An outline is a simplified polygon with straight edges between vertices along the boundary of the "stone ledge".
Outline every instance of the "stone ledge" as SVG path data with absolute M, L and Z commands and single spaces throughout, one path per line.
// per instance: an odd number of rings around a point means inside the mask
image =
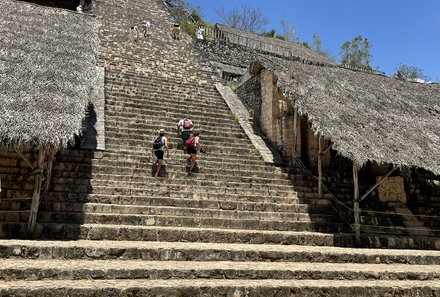
M 254 146 L 259 152 L 265 163 L 270 164 L 279 165 L 283 164 L 281 157 L 270 150 L 262 138 L 254 133 L 252 126 L 252 124 L 249 119 L 249 113 L 245 107 L 236 95 L 230 88 L 219 83 L 216 83 L 215 85 L 220 94 L 223 98 L 231 110 L 238 119 L 240 125 L 244 131 L 251 141 Z

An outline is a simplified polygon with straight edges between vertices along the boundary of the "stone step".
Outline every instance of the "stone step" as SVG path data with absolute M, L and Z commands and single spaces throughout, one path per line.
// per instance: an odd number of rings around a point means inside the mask
M 209 261 L 155 261 L 123 260 L 72 260 L 68 261 L 47 259 L 6 259 L 0 261 L 0 279 L 6 282 L 21 280 L 27 280 L 31 282 L 38 280 L 82 280 L 93 279 L 97 280 L 136 279 L 161 280 L 179 279 L 183 280 L 196 279 L 240 279 L 247 280 L 251 279 L 294 280 L 350 280 L 354 279 L 368 281 L 375 280 L 410 280 L 415 281 L 440 280 L 440 270 L 434 265 L 381 264 L 329 263 L 291 262 L 269 262 Z
M 249 143 L 245 146 L 241 145 L 237 145 L 226 143 L 213 143 L 210 145 L 205 144 L 203 141 L 203 135 L 200 138 L 200 144 L 209 151 L 205 156 L 214 155 L 232 155 L 238 158 L 242 156 L 247 156 L 248 159 L 260 159 L 259 151 Z M 152 145 L 155 135 L 149 135 L 152 137 L 149 139 L 135 139 L 127 137 L 123 138 L 114 138 L 106 135 L 106 149 L 108 148 L 119 147 L 128 150 L 132 147 L 136 149 L 140 147 L 144 148 L 145 153 L 151 154 Z M 179 143 L 176 138 L 173 142 L 169 142 L 169 146 L 176 145 Z M 249 157 L 250 153 L 253 158 Z M 177 148 L 173 147 L 175 149 Z
M 152 215 L 189 216 L 193 215 L 199 218 L 207 217 L 217 218 L 259 219 L 262 220 L 268 219 L 273 220 L 281 220 L 306 221 L 324 218 L 329 215 L 320 214 L 320 217 L 306 212 L 306 205 L 297 204 L 283 211 L 239 210 L 231 210 L 212 208 L 181 206 L 177 207 L 173 206 L 141 205 L 130 204 L 128 205 L 118 205 L 102 203 L 68 203 L 64 205 L 52 205 L 57 207 L 56 212 L 69 212 L 73 210 L 77 212 L 92 213 L 138 215 Z M 48 212 L 50 203 L 47 203 L 39 210 Z
M 161 128 L 165 129 L 166 134 L 175 134 L 176 129 L 176 125 L 179 119 L 162 117 L 160 116 L 142 116 L 126 117 L 115 114 L 113 115 L 109 114 L 106 120 L 106 126 L 123 128 L 132 130 L 131 134 L 134 134 L 140 137 L 148 136 L 149 141 L 152 137 L 157 136 L 157 131 Z M 198 122 L 195 124 L 194 131 L 202 132 L 201 133 L 202 138 L 204 134 L 213 136 L 217 135 L 222 135 L 232 139 L 237 135 L 245 135 L 241 127 L 232 120 L 225 119 L 224 123 L 220 124 L 212 120 L 207 120 Z M 144 130 L 144 133 L 137 134 L 140 130 Z M 149 132 L 150 130 L 150 134 L 146 134 Z
M 67 155 L 59 156 L 54 166 L 58 166 L 60 170 L 67 171 L 81 171 L 89 172 L 89 168 L 100 166 L 107 166 L 107 165 L 115 167 L 130 167 L 135 168 L 140 166 L 144 167 L 148 163 L 151 165 L 152 158 L 151 151 L 144 150 L 142 153 L 125 152 L 121 154 L 117 152 L 108 151 L 102 152 L 102 157 L 85 161 L 81 158 Z M 209 152 L 206 154 L 200 154 L 203 158 L 196 161 L 207 168 L 221 168 L 223 167 L 232 172 L 241 170 L 248 171 L 252 171 L 256 174 L 260 172 L 272 172 L 276 174 L 282 173 L 284 169 L 270 164 L 265 164 L 262 160 L 258 158 L 255 161 L 254 157 L 246 159 L 246 156 L 241 156 L 240 160 L 245 160 L 245 162 L 227 159 L 210 155 Z M 185 160 L 186 155 L 180 150 L 173 150 L 172 161 L 175 160 L 178 165 Z M 209 154 L 209 162 L 205 162 L 204 158 L 208 157 Z M 293 179 L 300 179 L 302 176 L 294 176 Z
M 352 234 L 335 233 L 337 234 L 301 231 L 253 230 L 241 229 L 225 229 L 200 227 L 196 228 L 188 227 L 179 227 L 118 225 L 104 224 L 71 224 L 41 223 L 37 222 L 35 229 L 34 238 L 50 239 L 73 240 L 83 239 L 92 240 L 141 241 L 169 241 L 192 242 L 242 243 L 265 244 L 281 244 L 341 246 L 351 245 L 352 241 Z M 15 238 L 19 237 L 23 238 L 26 234 L 27 222 L 0 222 L 0 233 L 3 238 Z
M 83 208 L 79 206 L 84 203 L 94 203 L 118 205 L 140 205 L 186 207 L 195 207 L 225 210 L 269 211 L 284 212 L 289 211 L 302 212 L 305 207 L 311 213 L 321 209 L 329 210 L 330 201 L 326 199 L 289 199 L 265 197 L 259 197 L 258 201 L 250 201 L 250 197 L 234 195 L 218 194 L 211 194 L 203 199 L 178 197 L 176 198 L 168 197 L 137 195 L 113 195 L 91 194 L 80 194 L 56 192 L 49 192 L 46 198 L 46 200 L 41 203 L 50 209 L 64 211 L 79 211 Z M 19 208 L 20 201 L 2 199 L 2 203 Z
M 149 92 L 146 94 L 127 93 L 122 90 L 119 91 L 113 88 L 106 97 L 106 103 L 108 107 L 115 108 L 123 108 L 131 111 L 136 110 L 148 111 L 148 106 L 152 106 L 156 109 L 163 106 L 163 110 L 180 110 L 182 113 L 182 107 L 190 104 L 198 107 L 185 112 L 190 113 L 187 115 L 193 117 L 193 112 L 200 113 L 202 110 L 218 116 L 222 115 L 224 117 L 232 112 L 223 100 L 218 97 L 218 94 L 212 97 L 204 97 L 202 100 L 190 99 L 194 96 L 190 94 L 164 94 L 158 91 Z
M 39 211 L 37 221 L 42 224 L 56 223 L 63 224 L 98 224 L 142 227 L 143 226 L 171 227 L 206 228 L 247 230 L 276 231 L 285 231 L 328 232 L 344 232 L 346 227 L 338 223 L 329 216 L 326 219 L 322 214 L 314 216 L 313 220 L 308 218 L 308 214 L 298 214 L 296 220 L 294 219 L 279 221 L 264 219 L 241 219 L 238 214 L 231 218 L 215 217 L 195 217 L 198 212 L 186 216 L 174 215 L 148 215 L 99 213 L 67 212 L 49 212 Z M 27 218 L 23 221 L 28 222 Z
M 168 137 L 171 135 L 175 138 L 177 120 L 175 121 L 164 122 L 161 118 L 157 121 L 150 120 L 146 121 L 129 122 L 125 118 L 121 118 L 116 121 L 110 120 L 106 122 L 106 127 L 110 132 L 117 131 L 126 132 L 133 137 L 133 136 L 150 141 L 158 134 L 158 128 L 163 127 Z M 247 137 L 239 126 L 222 127 L 214 125 L 215 126 L 196 126 L 193 130 L 201 132 L 202 140 L 206 135 L 206 140 L 212 141 L 217 136 L 222 137 L 219 142 L 227 141 L 228 139 L 232 142 L 234 138 L 247 139 Z
M 0 258 L 5 259 L 66 259 L 103 260 L 107 259 L 122 260 L 203 261 L 223 261 L 294 262 L 324 263 L 393 264 L 420 265 L 440 265 L 440 251 L 357 248 L 326 246 L 289 245 L 267 244 L 259 244 L 192 242 L 122 241 L 90 240 L 62 241 L 0 240 Z
M 227 187 L 221 188 L 214 185 L 196 185 L 189 187 L 184 187 L 178 183 L 168 183 L 166 179 L 162 179 L 165 183 L 161 186 L 155 186 L 153 189 L 150 184 L 142 183 L 130 183 L 130 186 L 119 186 L 118 184 L 112 185 L 104 182 L 91 185 L 81 185 L 74 191 L 75 185 L 72 185 L 68 191 L 75 192 L 87 192 L 92 185 L 94 194 L 95 193 L 116 195 L 115 194 L 133 195 L 154 195 L 168 197 L 189 197 L 202 199 L 205 197 L 209 197 L 211 194 L 218 195 L 230 194 L 235 195 L 244 196 L 251 201 L 259 201 L 264 197 L 270 197 L 270 200 L 278 198 L 286 199 L 295 198 L 297 197 L 297 193 L 287 189 L 272 187 L 268 189 L 261 189 L 234 187 Z
M 293 191 L 294 189 L 290 183 L 284 180 L 268 179 L 240 178 L 238 177 L 230 179 L 226 177 L 219 176 L 218 180 L 209 178 L 210 179 L 192 179 L 185 176 L 178 176 L 174 179 L 160 179 L 151 177 L 123 175 L 104 174 L 94 175 L 93 179 L 58 178 L 54 177 L 52 178 L 54 184 L 87 185 L 89 184 L 93 186 L 97 185 L 99 186 L 103 185 L 111 187 L 123 187 L 129 186 L 135 188 L 144 188 L 145 184 L 152 187 L 158 187 L 163 188 L 167 185 L 174 186 L 177 184 L 180 185 L 180 189 L 183 191 L 191 189 L 206 186 L 209 191 L 213 186 L 215 189 L 224 188 L 255 190 L 262 190 L 275 191 L 279 190 L 284 191 Z M 302 192 L 313 192 L 310 188 L 302 187 L 296 187 L 301 188 Z
M 106 122 L 112 123 L 113 122 L 122 122 L 127 123 L 136 122 L 134 123 L 144 122 L 148 125 L 158 127 L 162 126 L 169 127 L 173 132 L 177 123 L 182 115 L 182 112 L 178 109 L 160 109 L 160 111 L 154 111 L 154 110 L 136 113 L 137 112 L 127 112 L 108 107 L 105 112 L 106 118 Z M 235 128 L 239 129 L 238 123 L 234 122 L 232 115 L 226 114 L 218 117 L 197 115 L 195 112 L 191 112 L 188 116 L 194 121 L 195 128 L 200 129 L 211 126 L 216 127 L 220 127 L 225 129 L 230 128 Z
M 207 152 L 206 154 L 198 153 L 198 160 L 217 161 L 225 160 L 225 162 L 235 162 L 237 166 L 244 163 L 256 163 L 261 165 L 265 164 L 260 154 L 256 149 L 252 150 L 240 149 L 230 149 L 216 147 L 213 151 L 210 147 L 206 147 Z M 136 141 L 136 145 L 129 146 L 128 144 L 124 144 L 116 139 L 111 139 L 111 142 L 106 142 L 106 151 L 108 152 L 124 154 L 137 154 L 143 156 L 152 156 L 151 149 L 151 143 Z M 173 148 L 177 154 L 184 154 L 183 152 L 174 148 Z M 241 150 L 242 155 L 235 153 L 233 153 Z M 203 146 L 203 140 L 201 142 Z
M 140 279 L 135 280 L 47 280 L 30 282 L 26 280 L 0 283 L 0 294 L 7 296 L 29 296 L 29 291 L 36 296 L 54 297 L 63 296 L 94 296 L 98 297 L 117 296 L 263 296 L 267 297 L 286 296 L 326 296 L 330 297 L 359 296 L 381 297 L 386 296 L 435 296 L 440 294 L 440 285 L 438 280 L 415 281 L 409 280 L 378 280 L 374 281 L 356 280 L 265 280 L 246 279 L 242 280 L 220 279 L 189 279 L 167 280 L 150 280 Z
M 45 201 L 40 204 L 40 210 L 49 210 L 66 212 L 69 211 L 80 211 L 86 208 L 95 206 L 108 208 L 112 210 L 106 212 L 117 212 L 126 213 L 125 208 L 130 209 L 135 208 L 141 210 L 153 208 L 159 208 L 166 211 L 169 208 L 175 209 L 176 208 L 199 208 L 205 211 L 223 211 L 229 212 L 233 211 L 260 212 L 276 212 L 275 217 L 288 213 L 308 213 L 313 214 L 329 208 L 329 200 L 311 200 L 307 203 L 292 203 L 288 204 L 264 202 L 226 201 L 211 199 L 202 200 L 192 199 L 134 196 L 128 196 L 89 194 L 84 202 L 58 201 L 54 201 L 53 196 L 48 197 Z M 5 207 L 1 209 L 12 209 L 19 210 L 21 209 L 18 201 L 10 200 L 1 200 L 0 205 Z
M 232 137 L 226 133 L 222 134 L 216 134 L 205 131 L 203 131 L 203 145 L 210 147 L 216 146 L 237 147 L 245 147 L 251 149 L 256 149 L 249 140 L 244 134 L 236 134 L 237 137 Z M 121 127 L 115 128 L 111 127 L 107 127 L 106 131 L 106 135 L 108 138 L 127 139 L 141 139 L 147 143 L 150 142 L 157 137 L 158 130 L 153 127 L 144 130 L 142 129 L 132 129 Z M 177 147 L 177 145 L 181 143 L 181 135 L 177 136 L 174 131 L 170 131 L 171 133 L 167 133 L 166 136 L 170 144 L 173 144 L 173 147 Z

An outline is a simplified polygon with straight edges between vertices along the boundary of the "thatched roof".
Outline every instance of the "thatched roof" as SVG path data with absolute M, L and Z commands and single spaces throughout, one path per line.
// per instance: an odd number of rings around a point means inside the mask
M 216 24 L 216 28 L 222 32 L 227 38 L 229 42 L 240 45 L 264 52 L 280 55 L 286 57 L 299 58 L 322 63 L 335 64 L 333 60 L 318 52 L 310 49 L 300 44 L 285 41 L 277 38 L 267 37 L 233 28 L 220 24 Z
M 65 147 L 81 129 L 81 122 L 88 104 L 88 95 L 91 78 L 95 75 L 95 67 L 99 45 L 98 38 L 98 22 L 92 17 L 79 14 L 67 10 L 50 8 L 13 0 L 2 0 L 0 18 L 0 96 L 0 146 L 4 148 L 19 148 L 29 146 L 38 146 Z
M 337 67 L 310 65 L 295 61 L 288 61 L 284 59 L 270 58 L 255 62 L 250 69 L 255 75 L 263 67 L 273 72 L 278 78 L 277 84 L 287 98 L 297 106 L 301 114 L 307 115 L 315 132 L 321 132 L 324 137 L 334 143 L 334 147 L 343 155 L 361 165 L 371 159 L 379 163 L 421 167 L 440 176 L 440 86 L 402 81 L 396 79 Z

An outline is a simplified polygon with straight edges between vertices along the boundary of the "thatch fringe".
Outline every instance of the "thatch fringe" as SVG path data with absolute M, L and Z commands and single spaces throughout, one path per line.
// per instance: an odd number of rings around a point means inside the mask
M 95 74 L 95 66 L 99 47 L 98 32 L 98 23 L 95 18 L 60 9 L 50 8 L 12 0 L 3 0 L 0 18 L 0 41 L 2 45 L 0 57 L 0 114 L 0 143 L 3 149 L 11 149 L 29 147 L 51 147 L 55 148 L 66 147 L 76 134 L 81 133 L 81 122 L 88 104 L 89 83 Z
M 271 57 L 258 61 L 259 66 L 254 66 L 250 69 L 267 69 L 277 76 L 277 85 L 284 95 L 297 107 L 300 114 L 307 116 L 316 134 L 321 133 L 325 139 L 332 141 L 336 150 L 342 155 L 352 160 L 358 165 L 362 165 L 369 161 L 394 164 L 398 166 L 413 166 L 423 168 L 440 175 L 440 112 L 440 88 L 436 85 L 410 83 L 387 77 L 331 66 L 313 65 Z

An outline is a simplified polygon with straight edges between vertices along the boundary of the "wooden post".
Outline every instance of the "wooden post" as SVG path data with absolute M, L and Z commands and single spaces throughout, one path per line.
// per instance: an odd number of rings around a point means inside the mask
M 318 133 L 318 196 L 321 200 L 322 196 L 322 152 L 321 137 L 321 133 Z
M 35 171 L 35 179 L 33 195 L 28 224 L 28 230 L 27 228 L 28 236 L 32 234 L 34 230 L 38 211 L 40 197 L 41 187 L 43 179 L 43 171 L 42 167 L 44 162 L 45 155 L 45 151 L 42 147 L 38 152 L 38 156 L 37 165 Z
M 49 189 L 51 178 L 53 164 L 56 152 L 56 149 L 52 148 L 49 153 L 49 157 L 47 167 L 47 173 L 45 179 L 45 183 L 43 188 L 43 192 L 41 196 L 44 200 L 46 197 L 47 193 Z
M 354 222 L 355 242 L 356 246 L 360 246 L 360 224 L 359 203 L 359 188 L 358 173 L 359 169 L 357 164 L 353 161 L 353 173 L 354 193 L 354 208 L 353 206 L 354 214 Z

